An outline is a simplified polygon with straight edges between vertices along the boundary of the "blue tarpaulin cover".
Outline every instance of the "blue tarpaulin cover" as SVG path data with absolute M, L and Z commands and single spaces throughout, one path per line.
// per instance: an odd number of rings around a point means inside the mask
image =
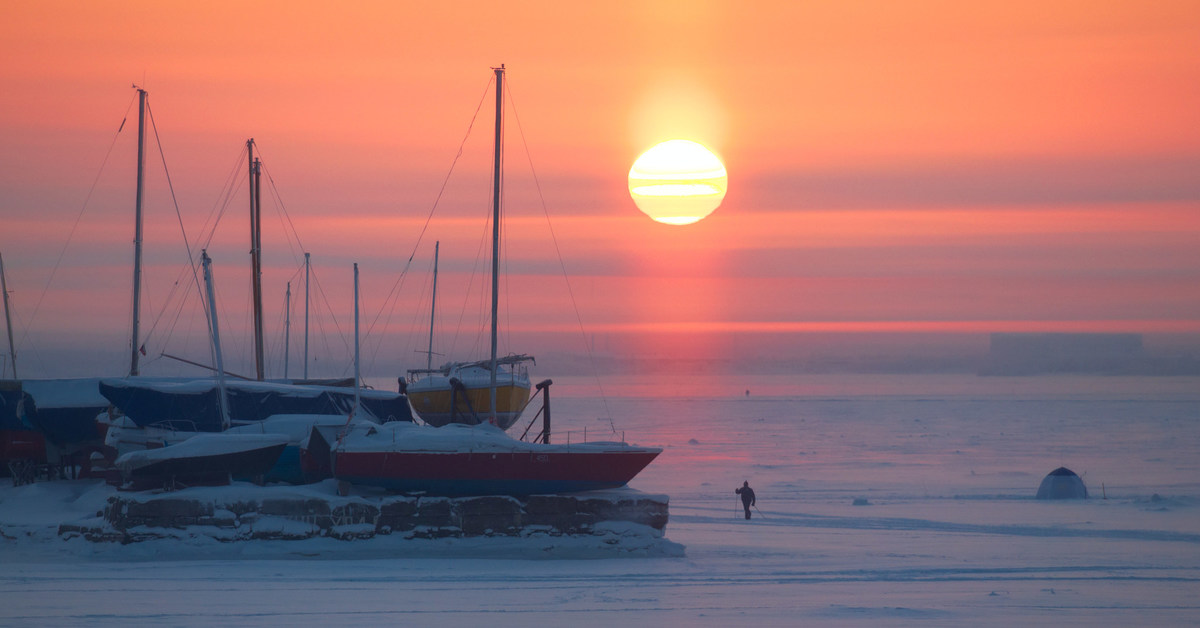
M 101 394 L 137 425 L 168 427 L 176 429 L 213 432 L 222 430 L 217 383 L 211 379 L 184 381 L 143 381 L 128 378 L 100 380 L 99 387 Z M 270 416 L 285 414 L 346 414 L 354 403 L 354 389 L 317 386 L 303 386 L 263 382 L 236 381 L 225 383 L 230 420 L 234 424 L 263 420 Z M 413 420 L 407 398 L 395 391 L 360 390 L 361 408 L 381 422 Z

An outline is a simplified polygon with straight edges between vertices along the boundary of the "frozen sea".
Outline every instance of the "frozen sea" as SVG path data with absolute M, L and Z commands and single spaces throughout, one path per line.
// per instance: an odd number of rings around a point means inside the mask
M 285 542 L 259 542 L 207 556 L 183 546 L 92 548 L 86 541 L 65 542 L 41 529 L 45 513 L 81 507 L 87 487 L 0 490 L 0 624 L 23 626 L 395 625 L 588 626 L 996 625 L 1113 626 L 1200 625 L 1200 377 L 977 377 L 968 375 L 820 376 L 555 378 L 552 407 L 557 440 L 603 435 L 615 426 L 631 442 L 664 447 L 663 454 L 631 484 L 637 490 L 670 495 L 667 551 L 651 557 L 566 550 L 548 554 L 532 543 L 410 541 L 410 546 L 380 545 L 361 552 L 340 541 L 307 553 L 289 550 Z M 1085 501 L 1046 502 L 1033 499 L 1043 475 L 1063 465 L 1082 475 L 1092 497 Z M 733 492 L 745 480 L 757 491 L 759 510 L 746 522 Z

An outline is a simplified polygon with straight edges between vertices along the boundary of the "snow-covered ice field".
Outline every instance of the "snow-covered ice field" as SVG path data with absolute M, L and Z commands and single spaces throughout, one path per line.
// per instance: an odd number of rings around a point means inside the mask
M 600 549 L 586 542 L 506 539 L 385 542 L 320 541 L 298 548 L 285 542 L 252 542 L 208 548 L 163 541 L 121 547 L 60 540 L 51 530 L 61 513 L 94 511 L 96 494 L 85 484 L 0 489 L 0 624 L 26 626 L 97 625 L 576 625 L 983 625 L 1128 626 L 1197 625 L 1200 616 L 1200 378 L 1047 377 L 863 376 L 606 378 L 606 403 L 585 380 L 560 379 L 554 390 L 554 420 L 558 430 L 609 431 L 608 413 L 632 443 L 664 446 L 664 452 L 631 486 L 671 497 L 668 539 L 654 554 Z M 1092 500 L 1043 503 L 1032 498 L 1044 474 L 1064 465 L 1084 476 Z M 757 490 L 760 512 L 745 522 L 733 492 L 745 479 Z

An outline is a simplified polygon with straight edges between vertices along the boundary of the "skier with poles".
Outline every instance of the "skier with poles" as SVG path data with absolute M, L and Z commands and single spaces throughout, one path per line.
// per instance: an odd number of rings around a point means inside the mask
M 755 506 L 756 497 L 753 489 L 748 486 L 748 481 L 744 481 L 742 488 L 735 489 L 735 494 L 740 495 L 743 507 L 745 511 L 745 519 L 749 520 L 751 517 L 751 506 Z

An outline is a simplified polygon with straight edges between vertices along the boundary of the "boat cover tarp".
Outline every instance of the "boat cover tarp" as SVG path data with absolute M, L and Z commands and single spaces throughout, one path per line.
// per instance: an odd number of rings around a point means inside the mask
M 20 381 L 14 380 L 0 380 L 0 430 L 28 430 L 32 427 L 26 423 L 25 418 L 26 414 L 33 409 L 33 403 L 29 394 L 23 391 Z
M 107 408 L 109 403 L 98 391 L 99 378 L 74 378 L 70 379 L 37 379 L 23 380 L 18 383 L 27 396 L 24 420 L 29 427 L 43 434 L 48 441 L 59 446 L 65 446 L 98 441 L 100 436 L 95 420 L 96 416 Z
M 46 459 L 46 449 L 44 437 L 32 429 L 28 423 L 28 414 L 34 410 L 34 403 L 29 394 L 22 389 L 21 382 L 17 380 L 0 380 L 0 476 L 8 476 L 10 471 L 9 462 L 14 460 L 29 459 L 44 463 Z
M 137 425 L 167 427 L 175 429 L 214 432 L 222 429 L 216 382 L 210 379 L 181 382 L 144 382 L 128 378 L 102 380 L 99 385 L 100 393 Z M 235 424 L 262 420 L 274 415 L 289 414 L 346 414 L 355 402 L 353 389 L 240 381 L 225 383 L 230 419 Z M 362 408 L 380 422 L 413 420 L 407 397 L 393 391 L 362 390 L 360 394 Z

